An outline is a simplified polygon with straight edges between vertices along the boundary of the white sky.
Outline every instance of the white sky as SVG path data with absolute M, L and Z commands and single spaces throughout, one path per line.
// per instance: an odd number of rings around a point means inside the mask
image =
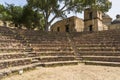
M 109 0 L 112 1 L 112 7 L 109 11 L 108 13 L 114 20 L 116 18 L 116 14 L 120 14 L 120 0 Z
M 120 0 L 109 0 L 112 1 L 112 7 L 109 11 L 108 13 L 114 20 L 116 16 L 116 14 L 120 14 Z M 25 5 L 26 4 L 26 0 L 0 0 L 0 4 L 11 3 L 9 4 L 13 3 L 17 5 Z M 81 14 L 68 14 L 68 16 L 72 16 L 75 15 L 73 16 L 83 17 L 83 15 Z
M 0 4 L 6 4 L 4 3 L 13 4 L 14 2 L 14 4 L 19 6 L 24 5 L 26 4 L 26 0 L 0 0 Z

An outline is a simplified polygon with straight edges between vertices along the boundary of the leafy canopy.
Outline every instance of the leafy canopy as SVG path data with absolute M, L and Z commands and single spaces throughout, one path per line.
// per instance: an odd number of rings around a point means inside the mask
M 109 0 L 25 0 L 27 1 L 27 5 L 23 6 L 24 7 L 18 6 L 16 6 L 12 4 L 7 4 L 7 6 L 5 7 L 2 5 L 0 5 L 0 19 L 5 20 L 3 21 L 7 20 L 11 21 L 14 23 L 16 27 L 21 28 L 23 26 L 27 28 L 28 29 L 33 29 L 37 28 L 39 29 L 48 31 L 48 30 L 50 26 L 53 22 L 55 19 L 60 18 L 66 18 L 67 16 L 67 14 L 75 12 L 75 13 L 79 13 L 83 11 L 83 10 L 87 8 L 91 8 L 99 10 L 103 12 L 107 12 L 111 7 L 112 4 L 111 3 Z
M 22 27 L 29 29 L 35 29 L 36 28 L 40 30 L 43 30 L 43 25 L 44 23 L 42 15 L 37 11 L 33 10 L 32 7 L 26 5 L 22 7 L 20 6 L 16 6 L 13 4 L 6 4 L 5 6 L 1 5 L 0 6 L 0 10 L 1 14 L 0 12 L 0 18 L 3 22 L 7 21 L 11 22 L 12 25 L 18 28 L 24 28 Z
M 32 7 L 34 11 L 35 10 L 39 11 L 42 15 L 43 15 L 45 23 L 45 30 L 48 31 L 49 27 L 53 21 L 57 18 L 64 18 L 66 17 L 68 13 L 74 12 L 78 13 L 76 12 L 81 12 L 85 9 L 88 8 L 92 8 L 100 10 L 104 12 L 109 10 L 111 7 L 111 2 L 108 0 L 27 0 L 28 5 Z

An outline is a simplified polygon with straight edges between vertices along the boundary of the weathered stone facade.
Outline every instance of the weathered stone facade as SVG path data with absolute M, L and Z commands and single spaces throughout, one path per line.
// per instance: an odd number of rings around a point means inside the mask
M 62 32 L 82 32 L 84 29 L 84 24 L 83 20 L 77 17 L 73 16 L 72 17 L 65 19 L 62 20 L 57 22 L 51 26 L 51 31 Z
M 111 24 L 109 27 L 110 30 L 116 29 L 120 29 L 120 23 L 118 24 Z
M 104 13 L 103 14 L 102 16 L 103 20 L 102 19 L 103 24 L 104 24 L 108 26 L 111 25 L 112 19 L 110 16 Z
M 50 31 L 63 32 L 76 32 L 91 31 L 97 31 L 108 30 L 108 25 L 107 27 L 106 23 L 110 22 L 111 24 L 110 20 L 111 22 L 111 18 L 109 18 L 103 17 L 103 15 L 101 11 L 99 11 L 91 9 L 86 9 L 84 12 L 84 21 L 81 19 L 77 17 L 73 16 L 69 18 L 61 20 L 62 21 L 59 21 L 52 25 Z M 103 24 L 104 22 L 105 24 Z
M 84 31 L 100 31 L 105 30 L 103 28 L 102 17 L 102 13 L 99 11 L 90 9 L 86 9 L 84 12 L 84 27 L 85 25 Z

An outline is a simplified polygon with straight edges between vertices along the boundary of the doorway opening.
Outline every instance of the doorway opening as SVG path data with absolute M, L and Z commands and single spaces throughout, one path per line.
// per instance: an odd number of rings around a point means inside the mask
M 69 32 L 69 25 L 66 25 L 65 27 L 65 31 L 68 32 Z
M 89 27 L 89 31 L 92 32 L 93 30 L 93 26 L 91 24 Z
M 60 27 L 57 27 L 57 32 L 60 32 Z

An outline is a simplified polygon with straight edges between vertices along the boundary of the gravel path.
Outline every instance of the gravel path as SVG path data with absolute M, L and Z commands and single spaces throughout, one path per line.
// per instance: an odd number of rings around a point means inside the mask
M 98 66 L 93 66 L 89 65 L 79 64 L 80 65 L 70 66 L 55 67 L 49 68 L 42 68 L 40 67 L 35 70 L 23 73 L 22 75 L 16 75 L 3 79 L 4 80 L 120 80 L 120 67 L 114 67 Z

